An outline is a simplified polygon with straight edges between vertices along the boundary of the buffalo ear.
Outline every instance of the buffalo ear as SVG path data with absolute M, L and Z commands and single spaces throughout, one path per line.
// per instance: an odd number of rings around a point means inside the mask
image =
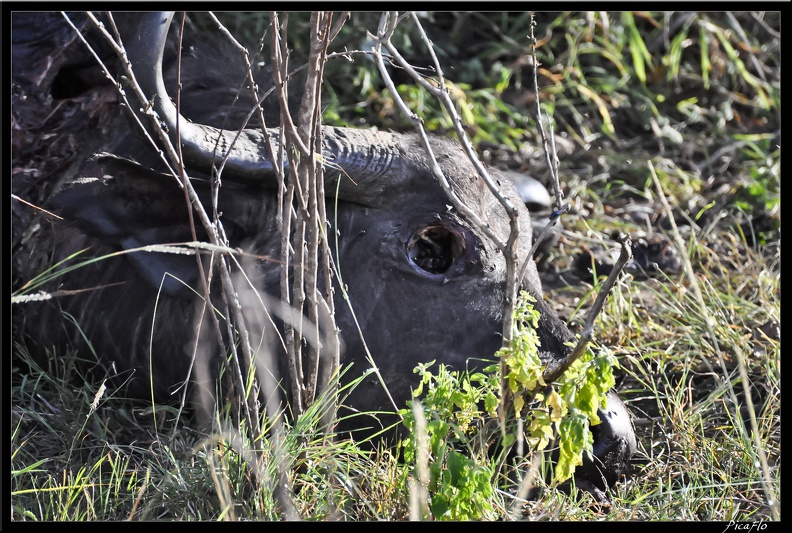
M 194 241 L 189 226 L 188 209 L 183 191 L 172 177 L 157 173 L 129 160 L 106 154 L 99 154 L 88 164 L 82 177 L 53 196 L 49 202 L 50 208 L 66 220 L 75 224 L 81 231 L 119 250 L 130 250 L 149 245 L 186 242 Z M 195 256 L 182 254 L 140 251 L 126 254 L 136 271 L 155 288 L 162 286 L 163 291 L 173 296 L 186 288 L 175 277 L 191 286 L 197 280 L 198 270 Z M 199 239 L 203 232 L 199 227 Z

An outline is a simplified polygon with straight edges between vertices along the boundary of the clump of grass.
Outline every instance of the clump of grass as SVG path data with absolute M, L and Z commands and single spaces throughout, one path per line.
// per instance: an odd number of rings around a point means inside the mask
M 776 255 L 751 247 L 730 233 L 690 233 L 683 255 L 695 280 L 683 275 L 663 280 L 636 280 L 620 285 L 602 316 L 601 331 L 609 333 L 607 342 L 623 350 L 622 366 L 627 370 L 620 390 L 638 417 L 637 424 L 645 447 L 638 471 L 625 496 L 662 511 L 660 515 L 651 512 L 651 519 L 714 520 L 777 519 L 780 482 L 780 277 Z M 701 287 L 699 295 L 693 287 L 695 282 Z

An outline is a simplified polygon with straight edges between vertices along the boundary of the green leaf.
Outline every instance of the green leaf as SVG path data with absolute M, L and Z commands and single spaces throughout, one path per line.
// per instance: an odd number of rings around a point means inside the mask
M 593 438 L 589 429 L 589 423 L 587 415 L 572 407 L 569 414 L 562 422 L 559 428 L 559 458 L 555 470 L 556 479 L 560 482 L 568 480 L 573 474 L 576 467 L 582 464 L 582 456 L 584 451 L 591 453 L 593 446 Z
M 449 482 L 454 486 L 458 486 L 465 473 L 465 468 L 469 466 L 469 462 L 465 457 L 455 450 L 450 450 L 446 459 L 447 471 L 449 475 Z

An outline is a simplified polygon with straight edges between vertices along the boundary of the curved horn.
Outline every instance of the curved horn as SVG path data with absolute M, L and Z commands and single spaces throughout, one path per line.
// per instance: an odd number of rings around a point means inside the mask
M 162 75 L 162 60 L 167 36 L 174 12 L 141 12 L 136 35 L 132 35 L 125 40 L 128 58 L 135 69 L 135 75 L 143 92 L 151 96 L 154 110 L 166 127 L 173 143 L 181 142 L 183 155 L 186 163 L 206 171 L 211 169 L 212 153 L 224 154 L 230 150 L 230 155 L 224 170 L 226 179 L 237 181 L 261 181 L 266 176 L 272 175 L 274 169 L 261 132 L 256 130 L 244 130 L 239 134 L 191 122 L 180 116 L 167 94 Z M 338 197 L 366 205 L 375 205 L 383 200 L 383 192 L 395 186 L 411 174 L 403 167 L 408 164 L 402 147 L 394 135 L 347 128 L 325 127 L 323 144 L 327 179 L 326 190 L 328 195 L 335 195 L 337 182 L 340 178 Z M 276 129 L 267 129 L 276 147 L 281 133 Z M 180 139 L 175 138 L 178 117 Z M 331 171 L 337 167 L 344 169 L 339 173 Z
M 225 131 L 207 126 L 192 123 L 180 116 L 167 94 L 162 75 L 162 60 L 167 36 L 174 12 L 148 12 L 141 14 L 136 34 L 129 37 L 124 42 L 129 60 L 135 70 L 135 76 L 143 92 L 150 96 L 154 110 L 165 125 L 173 143 L 181 142 L 185 162 L 208 170 L 216 145 L 219 154 L 225 154 L 231 147 L 231 154 L 225 168 L 229 174 L 237 175 L 241 178 L 254 178 L 265 172 L 271 172 L 273 167 L 261 141 L 261 133 L 245 129 L 235 142 L 236 132 Z M 180 139 L 176 138 L 177 117 L 179 126 Z M 149 120 L 144 117 L 143 123 L 149 125 Z

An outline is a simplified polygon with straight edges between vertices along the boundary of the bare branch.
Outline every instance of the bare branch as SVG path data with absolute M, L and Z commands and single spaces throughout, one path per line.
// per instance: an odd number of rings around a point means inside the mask
M 389 14 L 383 14 L 383 19 L 380 24 L 381 29 L 379 35 L 375 37 L 376 44 L 374 50 L 374 55 L 380 72 L 397 105 L 405 116 L 412 122 L 418 133 L 423 146 L 427 153 L 430 166 L 433 175 L 452 202 L 455 208 L 486 234 L 502 251 L 506 249 L 506 245 L 494 234 L 489 226 L 481 220 L 477 213 L 471 210 L 460 201 L 458 197 L 453 191 L 441 168 L 437 163 L 427 135 L 423 127 L 423 120 L 413 113 L 399 95 L 393 82 L 386 69 L 381 50 L 381 46 L 385 46 L 391 54 L 395 55 L 396 49 L 389 40 L 395 27 L 395 22 L 391 28 L 389 20 L 395 21 L 395 13 L 391 15 L 391 19 L 387 18 Z M 422 79 L 420 75 L 399 55 L 397 63 L 417 79 Z
M 91 12 L 87 12 L 87 16 L 119 57 L 129 86 L 137 96 L 140 103 L 139 113 L 149 118 L 151 129 L 157 136 L 168 157 L 174 175 L 185 190 L 194 211 L 209 237 L 211 243 L 217 246 L 228 246 L 218 231 L 217 227 L 208 216 L 187 175 L 179 153 L 173 145 L 168 134 L 160 125 L 159 118 L 137 82 L 122 42 L 117 42 Z M 220 277 L 224 302 L 228 306 L 240 339 L 244 361 L 237 369 L 236 386 L 242 386 L 240 380 L 242 372 L 241 368 L 251 369 L 253 357 L 248 339 L 248 334 L 240 306 L 236 297 L 228 265 L 225 261 L 221 260 L 216 262 L 220 269 Z M 249 398 L 243 403 L 244 417 L 248 420 L 251 436 L 255 437 L 259 432 L 259 421 L 257 401 L 253 398 Z M 200 276 L 204 283 L 204 293 L 206 301 L 209 301 L 209 289 L 207 277 L 204 273 Z M 144 132 L 150 130 L 136 117 L 137 122 Z M 218 342 L 223 345 L 222 336 L 218 333 Z M 238 358 L 234 356 L 233 361 L 238 365 Z M 198 268 L 203 268 L 201 260 Z M 135 108 L 129 105 L 130 110 Z M 119 91 L 123 91 L 119 85 Z
M 626 235 L 622 234 L 620 238 L 621 250 L 619 258 L 614 266 L 605 282 L 600 289 L 594 304 L 589 311 L 585 324 L 577 344 L 571 354 L 566 357 L 558 364 L 548 365 L 543 374 L 543 379 L 548 383 L 556 380 L 584 353 L 593 336 L 594 325 L 612 288 L 626 265 L 632 257 L 631 246 L 631 239 Z
M 535 96 L 537 121 L 543 142 L 543 147 L 550 172 L 554 191 L 555 201 L 554 207 L 557 213 L 562 210 L 562 203 L 563 195 L 559 184 L 558 169 L 559 163 L 556 151 L 552 125 L 550 121 L 550 117 L 542 113 L 540 102 L 538 83 L 538 70 L 539 64 L 536 57 L 536 39 L 534 33 L 535 24 L 534 13 L 531 13 L 530 35 L 532 55 L 534 80 L 534 90 Z M 550 139 L 549 142 L 545 130 L 543 117 L 545 117 L 550 131 Z
M 396 12 L 382 14 L 379 26 L 374 50 L 378 68 L 395 101 L 404 114 L 413 122 L 426 152 L 432 173 L 456 209 L 493 242 L 504 255 L 506 262 L 506 280 L 502 332 L 503 342 L 507 343 L 511 339 L 514 307 L 516 302 L 517 288 L 520 282 L 517 276 L 517 248 L 519 241 L 519 227 L 518 212 L 491 179 L 488 172 L 481 163 L 466 134 L 459 116 L 444 84 L 442 71 L 430 41 L 414 13 L 409 14 L 418 29 L 432 57 L 439 80 L 437 86 L 429 83 L 407 62 L 392 43 L 391 38 L 400 19 Z M 381 50 L 384 45 L 395 62 L 407 72 L 418 83 L 438 99 L 451 117 L 458 137 L 468 157 L 487 186 L 504 208 L 510 220 L 510 231 L 507 239 L 504 243 L 479 216 L 465 205 L 455 194 L 435 158 L 421 119 L 411 112 L 399 95 L 386 69 Z M 501 384 L 503 398 L 502 407 L 511 403 L 507 399 L 511 394 L 505 379 Z M 501 411 L 501 428 L 505 431 L 505 411 Z M 524 261 L 532 261 L 531 256 L 527 256 Z M 500 364 L 505 367 L 505 359 Z M 502 374 L 506 375 L 504 367 Z

